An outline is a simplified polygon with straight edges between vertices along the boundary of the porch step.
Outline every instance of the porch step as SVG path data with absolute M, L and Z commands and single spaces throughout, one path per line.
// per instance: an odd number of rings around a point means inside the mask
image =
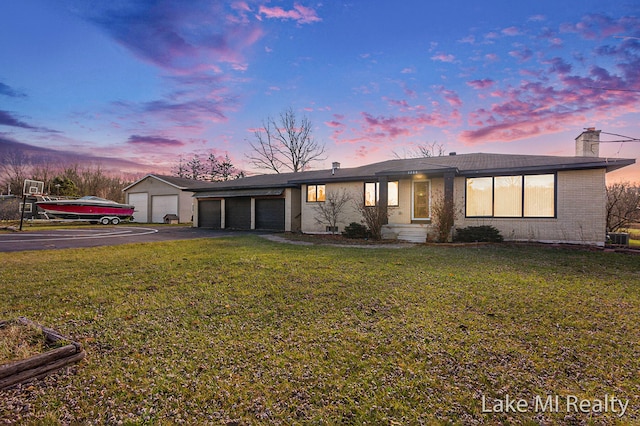
M 417 243 L 425 243 L 427 238 L 428 225 L 416 224 L 388 224 L 383 226 L 382 233 L 383 238 L 388 239 L 396 239 L 402 241 Z

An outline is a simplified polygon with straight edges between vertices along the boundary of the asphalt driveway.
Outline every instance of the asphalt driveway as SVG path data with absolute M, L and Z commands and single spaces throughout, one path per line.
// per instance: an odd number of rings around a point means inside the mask
M 183 226 L 144 226 L 107 226 L 85 227 L 6 233 L 0 234 L 0 252 L 10 252 L 30 250 L 77 248 L 104 246 L 132 243 L 148 242 L 202 238 L 211 238 L 241 235 L 250 232 L 206 229 Z

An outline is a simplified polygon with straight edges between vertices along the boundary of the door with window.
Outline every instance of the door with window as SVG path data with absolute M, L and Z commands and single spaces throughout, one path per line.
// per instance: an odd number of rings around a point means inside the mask
M 430 219 L 430 181 L 414 181 L 412 188 L 413 195 L 412 200 L 412 220 L 426 220 Z

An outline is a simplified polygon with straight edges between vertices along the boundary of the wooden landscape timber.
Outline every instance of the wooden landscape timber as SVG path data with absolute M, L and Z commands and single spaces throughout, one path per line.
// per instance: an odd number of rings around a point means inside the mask
M 65 345 L 25 359 L 8 363 L 0 366 L 0 390 L 9 388 L 19 384 L 40 378 L 70 364 L 77 362 L 84 358 L 86 354 L 81 344 L 72 341 L 53 330 L 22 317 L 18 319 L 18 323 L 27 326 L 36 326 L 42 330 L 47 344 L 54 344 L 61 341 L 68 341 L 69 343 Z M 7 321 L 0 321 L 0 327 L 6 325 Z

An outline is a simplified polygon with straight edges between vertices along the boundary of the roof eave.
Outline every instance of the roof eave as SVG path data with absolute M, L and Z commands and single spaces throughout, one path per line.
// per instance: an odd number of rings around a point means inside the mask
M 436 176 L 443 175 L 448 173 L 459 174 L 458 168 L 454 167 L 439 167 L 437 168 L 429 168 L 409 170 L 386 170 L 376 173 L 377 178 L 383 176 L 390 177 L 409 177 L 417 175 L 423 175 Z
M 299 185 L 306 184 L 311 184 L 341 182 L 348 182 L 368 180 L 377 179 L 375 175 L 348 176 L 342 176 L 334 175 L 329 177 L 319 177 L 307 179 L 298 179 L 289 182 Z
M 150 177 L 154 178 L 162 182 L 184 191 L 189 189 L 189 187 L 185 186 L 177 185 L 162 178 L 157 175 L 151 173 L 144 176 L 143 178 L 139 179 L 126 187 L 122 190 L 124 192 Z
M 246 189 L 258 189 L 281 188 L 296 188 L 300 186 L 294 184 L 288 183 L 285 184 L 281 184 L 267 185 L 266 184 L 260 185 L 239 185 L 219 187 L 212 186 L 206 187 L 189 188 L 189 191 L 193 192 L 197 192 L 228 191 L 234 191 Z
M 604 161 L 569 164 L 543 165 L 535 166 L 526 166 L 502 168 L 490 168 L 478 170 L 464 170 L 459 173 L 462 176 L 479 176 L 499 174 L 514 174 L 529 173 L 550 173 L 560 171 L 597 169 L 604 168 L 607 173 L 635 163 L 635 159 L 605 159 Z

